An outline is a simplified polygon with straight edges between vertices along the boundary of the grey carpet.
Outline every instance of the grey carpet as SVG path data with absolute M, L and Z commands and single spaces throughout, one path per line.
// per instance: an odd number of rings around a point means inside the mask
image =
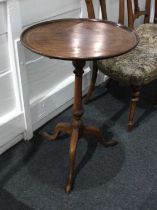
M 97 144 L 96 140 L 91 135 L 86 139 L 80 139 L 77 151 L 77 173 L 74 190 L 70 195 L 64 193 L 64 185 L 66 180 L 68 165 L 68 157 L 69 137 L 63 134 L 57 142 L 49 142 L 38 138 L 37 132 L 31 142 L 22 142 L 15 146 L 0 157 L 0 210 L 157 210 L 157 110 L 153 107 L 152 103 L 157 87 L 155 83 L 148 86 L 143 89 L 140 102 L 137 111 L 135 129 L 130 133 L 126 132 L 127 115 L 129 99 L 129 88 L 119 86 L 115 83 L 112 83 L 108 90 L 103 87 L 97 88 L 90 104 L 85 107 L 85 111 L 84 122 L 90 124 L 95 124 L 103 130 L 104 135 L 108 138 L 118 139 L 119 143 L 117 146 L 110 148 L 105 148 L 101 145 Z M 60 121 L 69 121 L 71 118 L 71 109 L 70 108 L 40 129 L 49 131 Z

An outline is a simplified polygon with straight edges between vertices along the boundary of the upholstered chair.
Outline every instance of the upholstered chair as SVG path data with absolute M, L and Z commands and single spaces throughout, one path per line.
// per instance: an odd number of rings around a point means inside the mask
M 91 81 L 87 96 L 86 95 L 85 102 L 87 103 L 91 96 L 94 89 L 98 70 L 99 70 L 106 75 L 111 79 L 119 82 L 126 85 L 131 86 L 131 97 L 128 118 L 128 131 L 132 130 L 134 123 L 133 119 L 135 114 L 137 103 L 139 100 L 141 87 L 148 84 L 157 79 L 157 24 L 149 23 L 150 17 L 150 10 L 151 0 L 145 0 L 145 11 L 140 10 L 138 0 L 119 0 L 119 23 L 124 24 L 125 3 L 127 3 L 128 25 L 131 29 L 135 29 L 135 30 L 139 37 L 139 44 L 135 49 L 128 53 L 124 55 L 117 57 L 104 60 L 101 60 L 97 62 L 93 62 L 93 69 Z M 95 18 L 94 8 L 92 0 L 86 0 L 87 9 L 89 18 Z M 107 20 L 107 11 L 106 4 L 105 0 L 99 0 L 102 13 L 102 18 Z M 134 23 L 136 19 L 140 17 L 140 16 L 144 16 L 144 23 L 139 26 L 134 28 Z M 155 11 L 154 22 L 157 22 L 157 1 L 155 0 Z

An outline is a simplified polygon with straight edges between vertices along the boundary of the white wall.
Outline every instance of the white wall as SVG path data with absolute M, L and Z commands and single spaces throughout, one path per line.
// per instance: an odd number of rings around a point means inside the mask
M 1 100 L 0 107 L 0 116 L 1 116 L 9 112 L 12 108 L 13 107 L 15 107 L 15 104 L 14 97 L 12 97 L 14 94 L 12 88 L 13 84 L 12 86 L 11 74 L 9 73 L 10 69 L 9 57 L 8 46 L 8 35 L 7 22 L 6 7 L 6 3 L 2 2 L 4 3 L 0 3 L 0 12 L 1 16 L 0 21 L 0 60 L 0 90 L 5 89 L 5 91 L 0 91 L 0 102 Z M 6 82 L 7 81 L 9 82 Z
M 0 153 L 1 153 L 12 145 L 16 142 L 22 138 L 17 138 L 17 136 L 22 134 L 25 130 L 24 116 L 22 112 L 22 109 L 20 101 L 20 93 L 18 87 L 18 83 L 15 64 L 15 60 L 13 54 L 13 44 L 12 40 L 11 23 L 10 25 L 11 20 L 9 15 L 10 11 L 11 2 L 1 1 L 0 2 L 0 59 Z
M 68 13 L 72 12 L 76 10 L 79 10 L 79 13 L 80 13 L 81 5 L 81 0 L 64 0 L 60 1 L 44 0 L 23 0 L 18 2 L 20 2 L 21 17 L 22 21 L 22 26 L 27 26 L 36 22 L 42 21 L 53 18 L 53 20 L 55 16 L 61 15 L 62 17 L 66 16 L 66 13 Z M 78 14 L 76 15 L 79 16 L 80 14 Z M 29 16 L 28 14 L 29 11 Z

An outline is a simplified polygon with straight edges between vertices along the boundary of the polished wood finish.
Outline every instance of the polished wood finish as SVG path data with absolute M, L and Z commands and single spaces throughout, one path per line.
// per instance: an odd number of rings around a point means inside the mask
M 129 28 L 134 29 L 134 21 L 142 15 L 144 15 L 144 22 L 147 23 L 149 22 L 150 16 L 150 10 L 151 0 L 144 0 L 146 1 L 145 6 L 145 10 L 143 11 L 140 9 L 138 0 L 127 0 L 128 21 L 128 24 Z M 87 95 L 84 101 L 86 105 L 88 103 L 92 95 L 93 91 L 95 87 L 97 76 L 98 70 L 97 65 L 95 60 L 93 63 L 92 75 L 91 80 L 88 91 Z M 128 126 L 128 130 L 131 131 L 133 127 L 133 118 L 135 114 L 135 110 L 136 106 L 135 107 L 134 98 L 133 100 L 131 99 L 129 111 Z M 125 5 L 126 0 L 119 0 L 119 14 L 118 23 L 124 24 Z M 93 3 L 92 4 L 93 1 L 92 0 L 88 0 L 89 4 L 86 4 L 88 12 L 89 18 L 93 18 L 95 17 Z M 154 22 L 156 22 L 157 24 L 157 0 L 155 0 L 155 11 Z M 135 93 L 135 91 L 136 87 L 133 87 L 133 93 Z M 106 11 L 106 8 L 104 8 L 104 7 L 100 9 Z M 103 2 L 105 2 L 104 5 L 106 6 L 106 1 Z M 134 6 L 134 10 L 133 11 L 133 6 Z M 107 17 L 107 13 L 106 13 L 106 17 Z M 89 12 L 92 11 L 91 13 Z
M 134 32 L 123 26 L 120 26 L 112 22 L 105 22 L 100 20 L 80 19 L 66 19 L 64 20 L 57 20 L 45 22 L 31 27 L 25 30 L 21 38 L 22 42 L 25 47 L 29 47 L 32 51 L 45 56 L 59 59 L 70 60 L 95 60 L 112 57 L 125 53 L 137 45 L 137 38 Z
M 138 41 L 136 34 L 127 28 L 111 22 L 83 19 L 65 19 L 63 20 L 58 20 L 42 23 L 31 27 L 27 29 L 22 33 L 21 38 L 23 45 L 32 51 L 51 58 L 55 58 L 67 60 L 71 60 L 74 67 L 75 80 L 73 114 L 73 118 L 71 123 L 64 123 L 64 122 L 57 124 L 54 130 L 54 134 L 42 133 L 43 137 L 49 140 L 56 140 L 61 132 L 64 132 L 70 135 L 69 162 L 69 173 L 65 191 L 69 193 L 72 190 L 75 176 L 75 159 L 77 143 L 80 137 L 90 134 L 95 135 L 99 142 L 105 146 L 112 146 L 118 143 L 115 140 L 105 141 L 100 130 L 94 126 L 85 126 L 82 119 L 83 114 L 82 93 L 82 81 L 83 69 L 86 60 L 94 60 L 111 57 L 122 54 L 129 51 L 137 45 Z

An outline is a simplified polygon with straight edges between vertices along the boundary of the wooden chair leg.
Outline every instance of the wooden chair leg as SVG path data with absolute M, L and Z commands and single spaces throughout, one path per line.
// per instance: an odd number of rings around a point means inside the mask
M 140 92 L 140 88 L 141 90 L 140 86 L 132 86 L 132 89 L 131 98 L 129 110 L 128 123 L 128 131 L 130 132 L 132 129 L 134 124 L 133 120 L 134 118 L 137 105 L 137 104 L 139 100 Z
M 97 65 L 97 61 L 93 61 L 93 65 L 92 76 L 90 84 L 87 95 L 84 101 L 84 102 L 86 105 L 89 101 L 95 87 L 95 85 L 97 77 L 98 68 Z

